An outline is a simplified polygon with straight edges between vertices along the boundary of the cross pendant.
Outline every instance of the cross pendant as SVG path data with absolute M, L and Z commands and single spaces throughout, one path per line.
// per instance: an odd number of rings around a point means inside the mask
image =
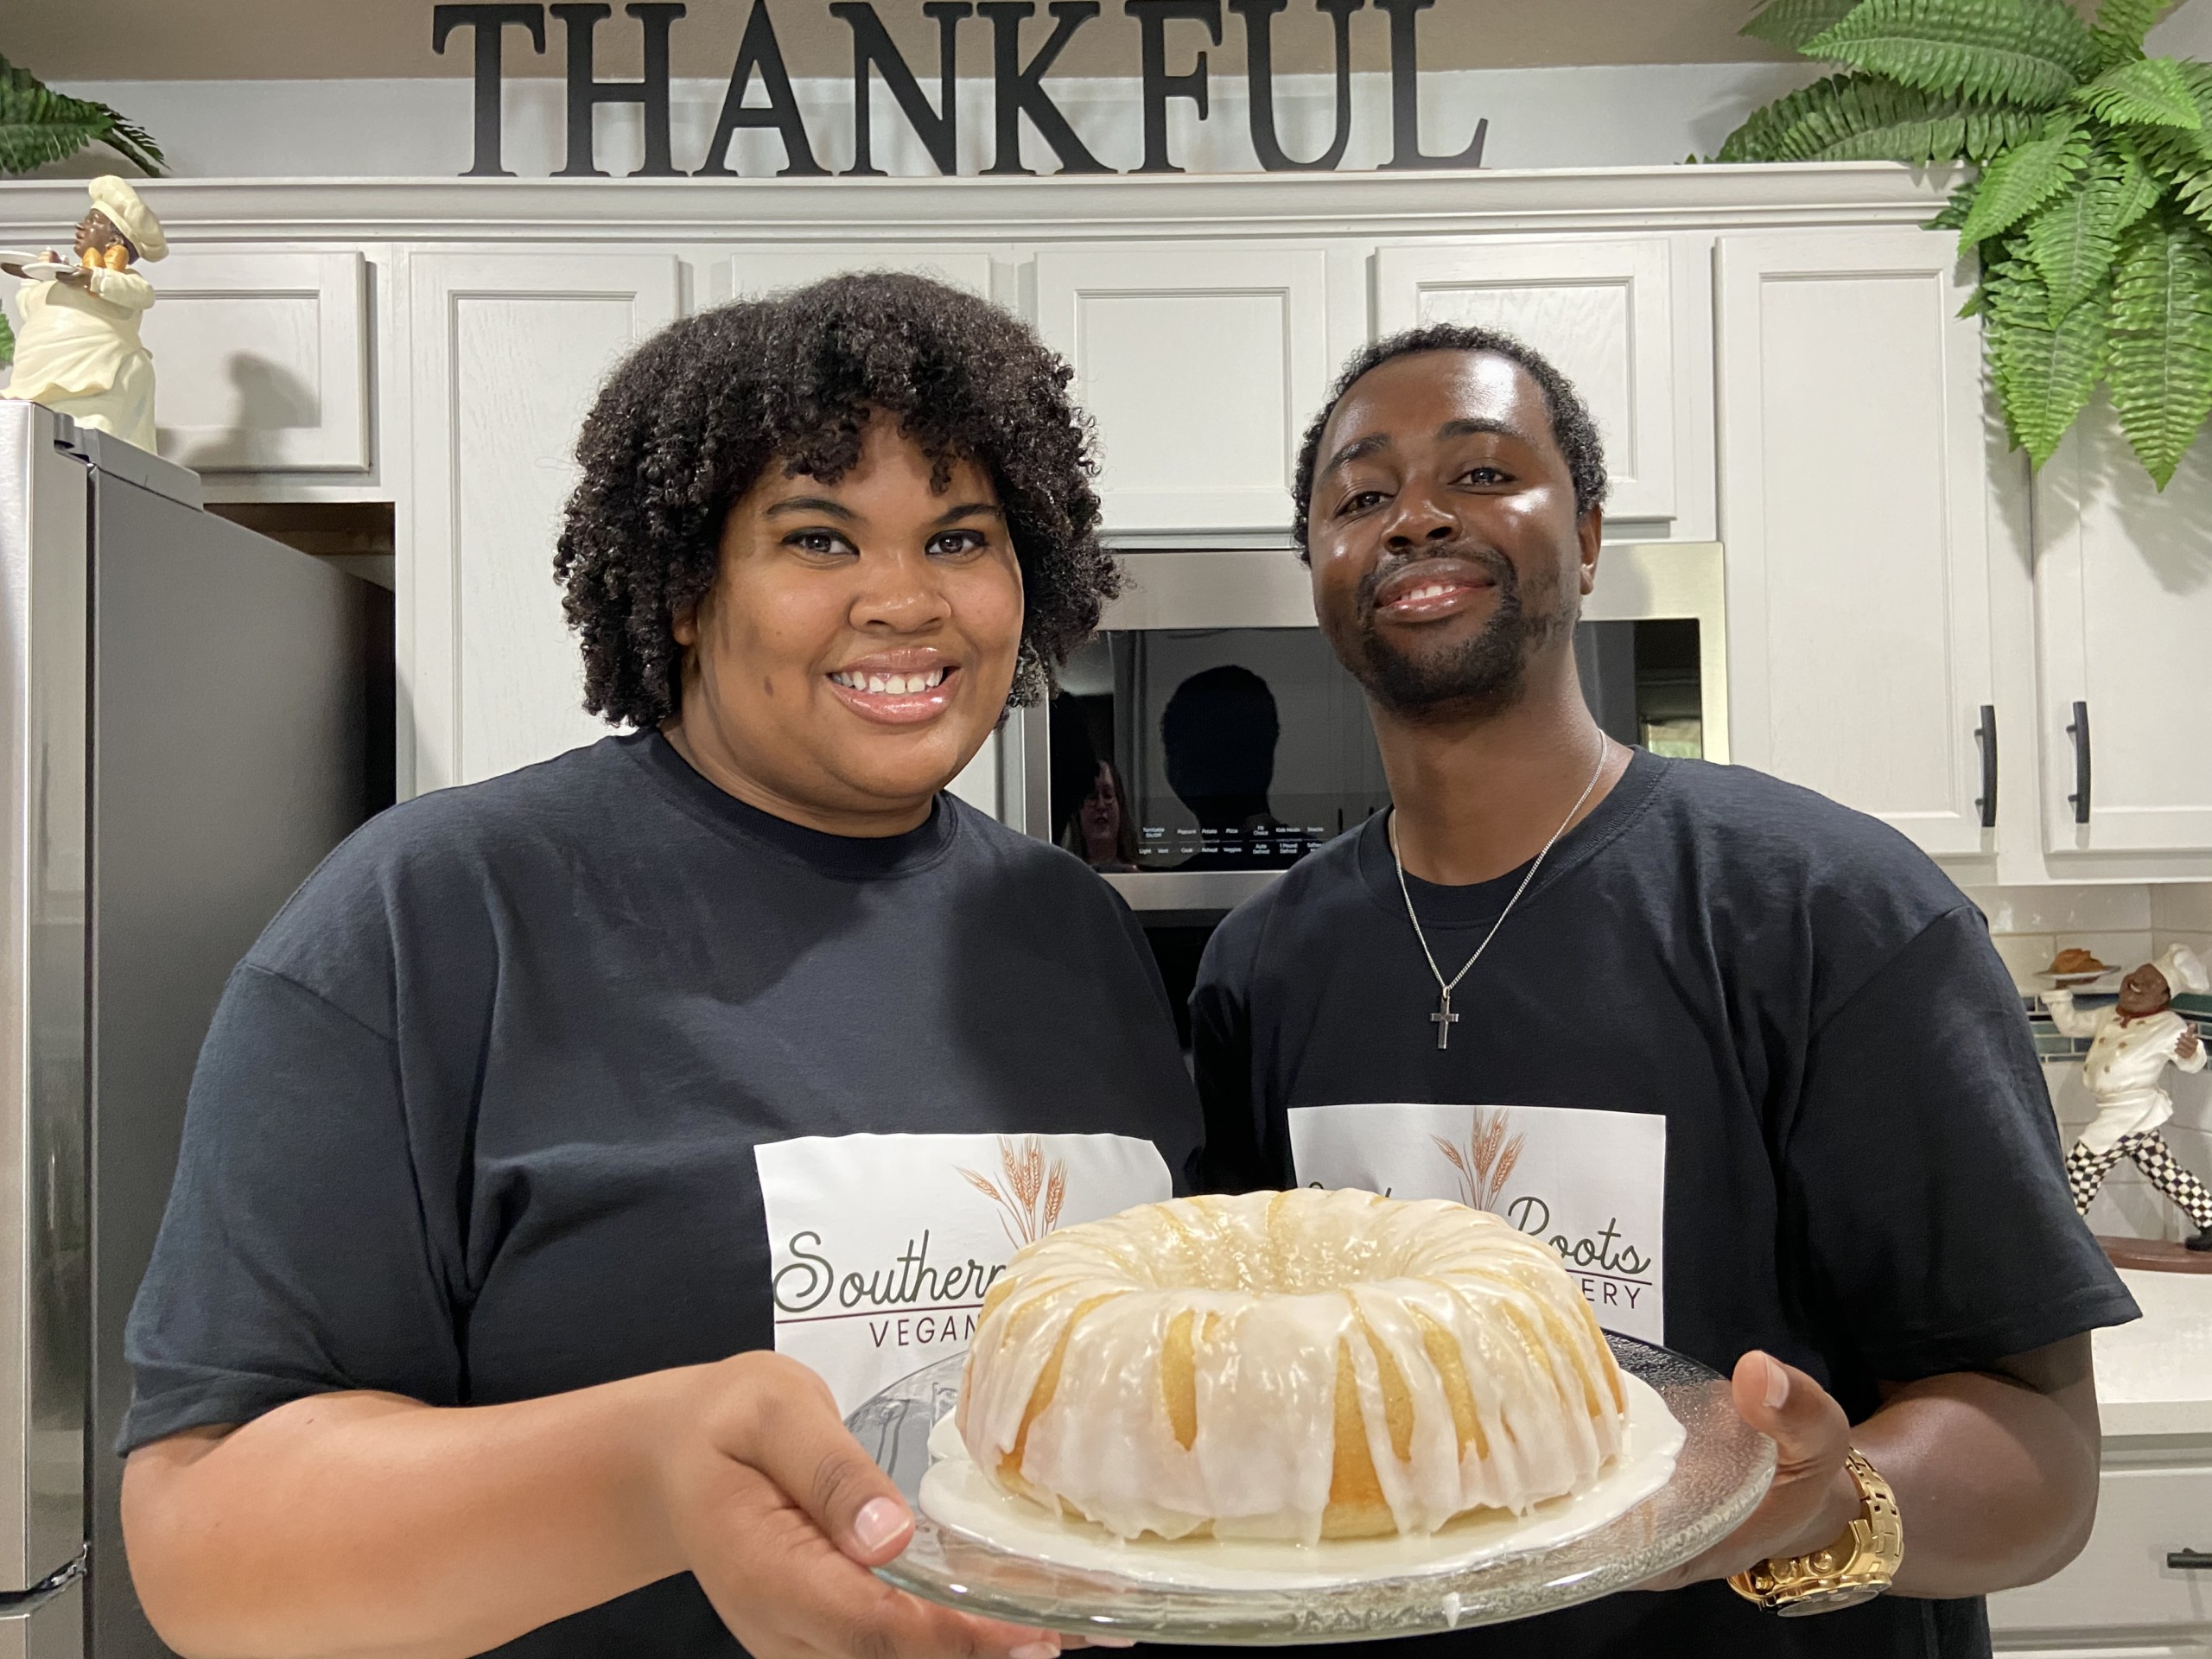
M 1440 1010 L 1427 1017 L 1438 1028 L 1437 1047 L 1440 1051 L 1448 1048 L 1449 1025 L 1459 1021 L 1460 1016 L 1452 1011 L 1449 989 L 1440 991 Z

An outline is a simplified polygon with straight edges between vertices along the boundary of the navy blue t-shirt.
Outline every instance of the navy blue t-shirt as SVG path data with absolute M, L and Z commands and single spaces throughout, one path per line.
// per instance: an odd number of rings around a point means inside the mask
M 1314 854 L 1230 916 L 1210 941 L 1191 1003 L 1197 1072 L 1209 1120 L 1208 1169 L 1224 1186 L 1393 1185 L 1401 1196 L 1467 1198 L 1554 1240 L 1608 1326 L 1667 1344 L 1726 1373 L 1745 1350 L 1761 1347 L 1817 1377 L 1858 1421 L 1878 1408 L 1878 1384 L 1985 1364 L 2134 1316 L 2134 1305 L 2070 1205 L 2055 1121 L 2019 1000 L 1974 908 L 1916 848 L 1877 822 L 1757 772 L 1637 753 L 1609 795 L 1560 843 L 1453 996 L 1448 1047 L 1437 1046 L 1438 986 L 1409 921 L 1381 816 Z M 1488 1659 L 1488 1656 L 1832 1655 L 1866 1659 L 1987 1651 L 1981 1605 L 1887 1599 L 1819 1618 L 1776 1620 L 1713 1583 L 1669 1595 L 1628 1594 L 1526 1624 L 1392 1646 L 1393 1659 Z M 1408 880 L 1412 900 L 1446 979 L 1468 960 L 1526 869 L 1458 888 Z
M 1083 1203 L 1081 1160 L 1046 1156 L 1054 1136 L 1117 1137 L 1109 1166 L 1157 1167 L 1160 1186 L 1187 1191 L 1202 1122 L 1156 970 L 1127 906 L 1073 857 L 943 796 L 923 827 L 882 840 L 823 836 L 747 807 L 705 781 L 658 734 L 613 738 L 519 772 L 403 804 L 359 831 L 303 886 L 232 976 L 193 1082 L 177 1182 L 126 1340 L 137 1385 L 124 1450 L 200 1425 L 238 1423 L 315 1392 L 378 1389 L 445 1407 L 531 1398 L 772 1345 L 778 1313 L 762 1174 L 778 1157 L 834 1178 L 815 1215 L 892 1209 L 910 1172 L 838 1190 L 838 1147 L 885 1135 L 977 1136 L 938 1177 L 1002 1179 L 1006 1202 L 967 1193 L 990 1239 Z M 853 1345 L 912 1341 L 913 1367 L 958 1349 L 962 1322 L 925 1307 L 929 1287 L 978 1282 L 924 1225 L 807 1307 L 810 1318 L 853 1302 Z M 500 1651 L 532 1656 L 728 1656 L 741 1651 L 688 1573 L 545 1627 Z M 799 1236 L 785 1289 L 831 1256 L 820 1221 Z M 1075 1175 L 1047 1195 L 1022 1185 L 1031 1165 Z

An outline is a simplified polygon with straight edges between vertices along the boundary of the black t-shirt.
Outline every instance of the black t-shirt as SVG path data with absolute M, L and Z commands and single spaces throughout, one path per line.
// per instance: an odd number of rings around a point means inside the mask
M 1196 1062 L 1210 1125 L 1209 1170 L 1222 1185 L 1387 1185 L 1404 1196 L 1471 1198 L 1559 1244 L 1605 1325 L 1682 1351 L 1724 1373 L 1754 1346 L 1808 1370 L 1860 1420 L 1878 1407 L 1877 1383 L 1974 1367 L 2135 1316 L 2134 1305 L 2071 1208 L 2051 1109 L 2020 1003 L 1977 912 L 1922 854 L 1882 824 L 1756 772 L 1637 754 L 1614 789 L 1558 846 L 1454 995 L 1447 1048 L 1437 1046 L 1438 987 L 1408 920 L 1381 817 L 1307 858 L 1226 919 L 1210 944 L 1191 1003 Z M 1419 1640 L 1394 1656 L 1847 1655 L 1857 1659 L 1986 1651 L 1982 1605 L 1889 1599 L 1815 1619 L 1776 1620 L 1713 1583 L 1669 1595 L 1627 1594 L 1519 1625 Z M 1413 901 L 1447 980 L 1494 923 L 1526 869 L 1465 888 L 1409 881 Z
M 415 800 L 364 827 L 304 886 L 232 976 L 192 1086 L 178 1180 L 127 1338 L 137 1386 L 124 1450 L 196 1425 L 239 1422 L 317 1391 L 382 1389 L 441 1406 L 513 1402 L 775 1344 L 831 1371 L 849 1362 L 893 1376 L 960 1348 L 984 1274 L 1022 1231 L 1187 1190 L 1201 1122 L 1156 972 L 1128 908 L 1074 858 L 944 797 L 924 827 L 885 840 L 827 836 L 750 809 L 703 780 L 658 734 L 614 738 L 516 774 Z M 540 1630 L 500 1651 L 531 1656 L 723 1656 L 741 1651 L 687 1573 Z M 848 1410 L 873 1387 L 831 1375 Z

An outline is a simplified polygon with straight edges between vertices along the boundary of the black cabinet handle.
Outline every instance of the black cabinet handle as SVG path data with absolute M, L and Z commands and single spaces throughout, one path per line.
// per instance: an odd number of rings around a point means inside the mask
M 2212 1551 L 2186 1548 L 2169 1553 L 2166 1558 L 2166 1565 L 2170 1569 L 2190 1571 L 2212 1571 Z
M 1974 803 L 1979 810 L 1980 828 L 1994 829 L 1997 820 L 1999 772 L 1995 706 L 1986 704 L 1980 706 L 1979 724 L 1975 734 L 1980 752 L 1981 792 Z
M 2065 728 L 2074 742 L 2075 789 L 2065 798 L 2074 808 L 2074 823 L 2085 825 L 2090 822 L 2092 791 L 2092 763 L 2089 720 L 2086 701 L 2076 701 L 2073 703 L 2074 719 Z

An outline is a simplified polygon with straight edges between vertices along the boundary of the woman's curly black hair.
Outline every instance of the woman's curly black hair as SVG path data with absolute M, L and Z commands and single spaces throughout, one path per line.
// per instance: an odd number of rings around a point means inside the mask
M 857 462 L 870 417 L 886 414 L 933 461 L 940 488 L 957 461 L 978 464 L 995 486 L 1024 579 L 1024 625 L 1012 701 L 1034 702 L 1070 653 L 1090 634 L 1120 582 L 1112 557 L 1100 543 L 1090 423 L 1067 396 L 1071 370 L 1015 317 L 976 296 L 921 276 L 881 272 L 840 276 L 780 295 L 724 306 L 678 321 L 639 346 L 609 377 L 582 429 L 576 451 L 583 476 L 568 502 L 555 563 L 569 622 L 582 638 L 585 708 L 615 723 L 650 728 L 677 710 L 683 654 L 671 625 L 704 596 L 716 577 L 721 534 L 730 507 L 771 466 L 835 482 Z

